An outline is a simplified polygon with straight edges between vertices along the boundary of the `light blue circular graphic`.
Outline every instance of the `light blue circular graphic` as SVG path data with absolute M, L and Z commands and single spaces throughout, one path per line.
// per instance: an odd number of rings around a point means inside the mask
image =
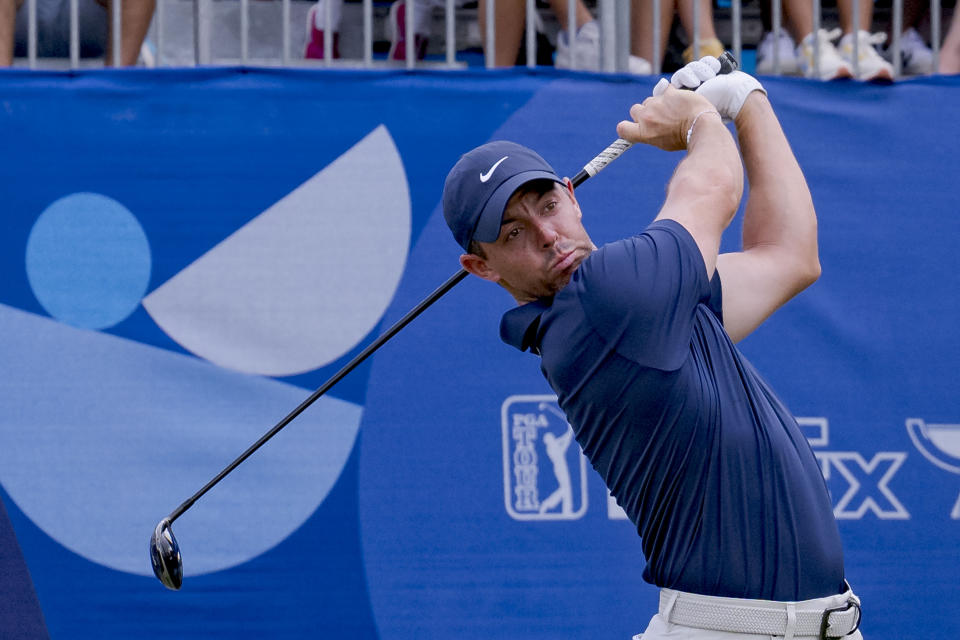
M 97 193 L 75 193 L 55 201 L 41 213 L 30 232 L 26 250 L 26 268 L 29 281 L 36 298 L 51 316 L 67 324 L 86 329 L 102 329 L 116 325 L 130 315 L 140 302 L 147 288 L 151 269 L 150 247 L 145 232 L 133 214 L 116 200 Z

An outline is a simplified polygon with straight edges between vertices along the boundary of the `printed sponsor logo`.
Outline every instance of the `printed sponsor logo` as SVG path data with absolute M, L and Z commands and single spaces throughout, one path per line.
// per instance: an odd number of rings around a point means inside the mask
M 492 165 L 488 171 L 480 174 L 480 179 L 482 183 L 486 183 L 490 179 L 497 168 L 502 162 L 506 160 L 509 156 L 505 156 Z
M 559 408 L 555 395 L 519 395 L 508 398 L 502 405 L 502 425 L 504 496 L 507 513 L 516 520 L 575 520 L 581 518 L 587 510 L 587 461 L 573 437 L 573 432 Z
M 944 470 L 960 475 L 960 424 L 941 424 L 927 423 L 922 419 L 912 418 L 906 420 L 906 428 L 915 447 L 927 460 Z M 950 517 L 955 520 L 960 519 L 960 494 L 957 499 L 950 513 Z
M 910 515 L 893 491 L 890 484 L 894 476 L 903 464 L 907 456 L 906 451 L 878 451 L 868 458 L 862 452 L 825 450 L 818 449 L 829 445 L 829 423 L 826 417 L 798 417 L 797 421 L 812 447 L 832 496 L 834 504 L 834 514 L 837 519 L 861 519 L 869 513 L 880 519 L 909 519 Z
M 516 520 L 573 520 L 581 518 L 587 510 L 587 463 L 554 396 L 546 395 L 517 395 L 508 397 L 502 406 L 503 473 L 505 506 L 509 515 Z M 874 452 L 830 450 L 830 424 L 826 417 L 798 417 L 798 424 L 813 449 L 832 497 L 835 517 L 840 520 L 859 520 L 871 516 L 883 520 L 906 520 L 912 517 L 893 489 L 893 480 L 908 456 L 906 451 L 882 451 Z M 907 430 L 917 449 L 936 466 L 960 475 L 960 424 L 930 424 L 918 419 L 908 419 Z M 609 520 L 627 520 L 626 513 L 608 493 L 605 508 Z M 960 496 L 950 514 L 952 519 L 960 519 Z

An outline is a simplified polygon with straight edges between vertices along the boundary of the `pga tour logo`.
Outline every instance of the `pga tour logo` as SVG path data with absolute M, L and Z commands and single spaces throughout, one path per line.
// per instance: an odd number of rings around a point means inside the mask
M 573 432 L 557 404 L 556 395 L 519 395 L 510 397 L 502 404 L 502 423 L 504 494 L 506 510 L 511 517 L 517 520 L 573 520 L 581 518 L 587 510 L 587 462 L 573 436 Z

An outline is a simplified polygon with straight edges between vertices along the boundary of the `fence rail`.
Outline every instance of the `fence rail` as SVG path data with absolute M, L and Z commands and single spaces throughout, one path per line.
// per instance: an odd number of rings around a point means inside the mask
M 416 59 L 413 13 L 418 10 L 416 2 L 409 2 L 405 23 L 405 62 L 388 62 L 375 52 L 375 44 L 383 41 L 389 1 L 361 0 L 344 4 L 343 28 L 361 34 L 359 55 L 333 59 L 332 2 L 327 2 L 323 60 L 304 60 L 302 42 L 292 34 L 303 33 L 306 11 L 314 3 L 303 0 L 196 0 L 158 0 L 145 51 L 150 66 L 178 66 L 228 64 L 267 66 L 352 66 L 366 68 L 385 66 L 459 68 L 466 65 L 457 55 L 466 48 L 479 45 L 484 50 L 484 66 L 493 68 L 497 37 L 494 16 L 497 0 L 485 2 L 485 33 L 479 34 L 480 10 L 474 3 L 464 9 L 457 0 L 447 0 L 434 10 L 431 19 L 442 14 L 443 28 L 430 36 L 440 38 L 444 44 L 443 57 L 433 56 L 427 61 Z M 598 0 L 590 5 L 600 25 L 602 72 L 626 72 L 630 45 L 630 1 Z M 49 59 L 38 56 L 38 0 L 27 0 L 24 7 L 28 15 L 26 64 L 30 69 L 68 66 L 72 69 L 100 63 L 81 62 L 79 0 L 69 0 L 69 60 Z M 537 6 L 536 0 L 526 0 L 526 15 L 538 13 L 538 19 L 525 21 L 526 66 L 537 66 L 537 25 L 552 26 L 551 36 L 558 32 L 549 10 Z M 720 0 L 731 29 L 725 43 L 740 60 L 744 47 L 745 22 L 743 0 Z M 892 24 L 892 62 L 896 76 L 902 75 L 901 48 L 904 0 L 892 0 L 890 15 Z M 216 46 L 225 33 L 216 26 L 226 7 L 239 28 L 228 36 L 238 40 L 236 55 L 215 54 Z M 930 38 L 936 70 L 941 42 L 941 1 L 930 0 Z M 139 0 L 110 0 L 111 40 L 118 43 L 123 40 L 122 4 Z M 772 32 L 779 33 L 783 27 L 782 0 L 771 0 Z M 663 34 L 654 28 L 652 69 L 659 70 Z M 820 0 L 812 0 L 813 32 L 817 34 L 824 18 Z M 700 48 L 699 12 L 694 10 L 691 43 L 695 52 Z M 872 0 L 853 0 L 854 32 L 872 27 L 860 24 L 860 3 Z M 652 0 L 652 21 L 660 24 L 661 0 Z M 782 72 L 778 46 L 773 48 L 773 73 Z M 813 38 L 814 68 L 820 67 L 819 38 Z M 853 66 L 857 74 L 859 38 L 853 38 Z M 111 64 L 121 66 L 120 46 L 113 46 Z M 572 43 L 576 34 L 576 20 L 569 20 L 567 36 Z M 568 15 L 576 15 L 577 0 L 568 0 Z M 279 8 L 279 20 L 261 18 L 268 10 L 276 14 Z M 183 34 L 192 27 L 192 41 L 184 43 Z M 263 53 L 265 39 L 275 46 L 267 54 Z M 259 18 L 256 22 L 251 17 L 254 5 Z M 748 0 L 747 6 L 756 6 L 757 0 Z M 261 53 L 253 55 L 254 42 Z M 268 23 L 278 28 L 271 30 L 264 26 Z M 694 2 L 711 2 L 715 0 L 687 0 Z

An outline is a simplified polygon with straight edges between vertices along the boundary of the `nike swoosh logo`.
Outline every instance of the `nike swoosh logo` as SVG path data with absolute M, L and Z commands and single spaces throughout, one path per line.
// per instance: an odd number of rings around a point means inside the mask
M 487 172 L 480 174 L 480 179 L 482 183 L 486 183 L 490 178 L 499 165 L 510 156 L 505 156 L 492 165 Z

